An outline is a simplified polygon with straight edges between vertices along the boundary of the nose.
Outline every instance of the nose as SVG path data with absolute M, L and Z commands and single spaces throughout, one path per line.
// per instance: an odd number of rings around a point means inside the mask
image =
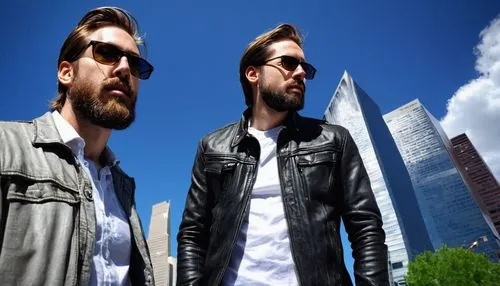
M 305 79 L 306 73 L 301 64 L 299 64 L 293 73 L 292 77 L 296 79 L 300 79 L 302 81 L 306 80 Z
M 126 56 L 122 56 L 118 62 L 114 70 L 113 71 L 114 75 L 120 78 L 128 78 L 130 74 L 130 68 L 127 57 Z

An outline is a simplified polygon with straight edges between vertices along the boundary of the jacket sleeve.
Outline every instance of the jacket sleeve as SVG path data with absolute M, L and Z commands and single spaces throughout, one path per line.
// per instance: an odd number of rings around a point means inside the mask
M 347 132 L 344 140 L 340 171 L 343 190 L 342 218 L 350 241 L 354 260 L 354 273 L 356 285 L 389 285 L 388 276 L 388 271 L 387 248 L 385 244 L 385 233 L 382 227 L 382 221 L 380 212 L 373 193 L 367 173 L 365 169 L 357 147 L 350 134 Z
M 209 239 L 209 231 L 211 223 L 211 212 L 208 207 L 208 198 L 207 183 L 204 171 L 203 145 L 200 141 L 192 171 L 191 185 L 188 192 L 182 219 L 177 237 L 178 245 L 177 285 L 199 285 L 203 277 L 206 255 Z

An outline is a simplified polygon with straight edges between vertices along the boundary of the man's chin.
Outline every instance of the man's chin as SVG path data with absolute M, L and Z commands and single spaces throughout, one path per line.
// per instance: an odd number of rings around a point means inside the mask
M 269 106 L 271 109 L 277 112 L 295 112 L 299 111 L 303 109 L 303 105 L 293 104 L 289 104 L 285 105 L 281 105 Z
M 304 95 L 302 92 L 293 92 L 282 94 L 261 92 L 263 101 L 269 108 L 277 112 L 292 112 L 301 110 L 304 106 L 304 100 L 303 102 Z
M 106 112 L 99 114 L 93 114 L 92 118 L 89 118 L 91 122 L 96 125 L 104 128 L 117 130 L 121 130 L 125 129 L 130 126 L 135 119 L 135 112 L 127 109 L 125 107 L 121 107 L 120 110 L 107 110 Z
M 127 128 L 133 123 L 134 119 L 134 118 L 121 119 L 117 119 L 107 118 L 103 120 L 99 120 L 92 122 L 92 123 L 103 128 L 117 130 L 123 130 Z

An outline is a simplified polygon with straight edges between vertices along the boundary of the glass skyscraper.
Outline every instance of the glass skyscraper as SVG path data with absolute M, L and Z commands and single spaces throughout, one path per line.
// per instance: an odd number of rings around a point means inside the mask
M 413 259 L 415 255 L 424 251 L 433 249 L 420 212 L 408 172 L 380 112 L 379 108 L 371 99 L 356 83 L 349 74 L 345 72 L 326 110 L 324 115 L 327 122 L 340 125 L 348 129 L 357 145 L 364 164 L 370 179 L 371 185 L 381 212 L 383 221 L 383 227 L 386 233 L 386 242 L 389 252 L 389 265 L 391 278 L 402 286 L 404 282 L 404 276 L 407 272 L 408 259 Z
M 472 193 L 476 200 L 482 204 L 483 208 L 483 212 L 489 214 L 492 223 L 497 232 L 497 234 L 500 233 L 500 185 L 483 159 L 465 133 L 457 136 L 451 139 L 455 155 L 462 171 L 469 177 L 470 181 L 469 185 L 471 188 Z
M 403 158 L 411 178 L 427 229 L 434 248 L 437 249 L 445 244 L 451 247 L 462 247 L 471 248 L 477 245 L 476 251 L 484 252 L 494 261 L 498 261 L 497 252 L 499 248 L 498 241 L 473 198 L 464 178 L 457 167 L 452 151 L 450 142 L 436 119 L 423 107 L 417 99 L 385 115 L 384 118 Z

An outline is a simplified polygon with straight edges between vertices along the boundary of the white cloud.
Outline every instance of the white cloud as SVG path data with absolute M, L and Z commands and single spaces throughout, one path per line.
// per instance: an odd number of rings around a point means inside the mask
M 500 14 L 480 34 L 480 43 L 476 46 L 475 51 L 477 58 L 475 69 L 479 72 L 479 76 L 458 89 L 454 95 L 448 100 L 447 109 L 447 113 L 441 121 L 442 126 L 450 138 L 465 132 L 494 174 L 496 178 L 500 181 Z

